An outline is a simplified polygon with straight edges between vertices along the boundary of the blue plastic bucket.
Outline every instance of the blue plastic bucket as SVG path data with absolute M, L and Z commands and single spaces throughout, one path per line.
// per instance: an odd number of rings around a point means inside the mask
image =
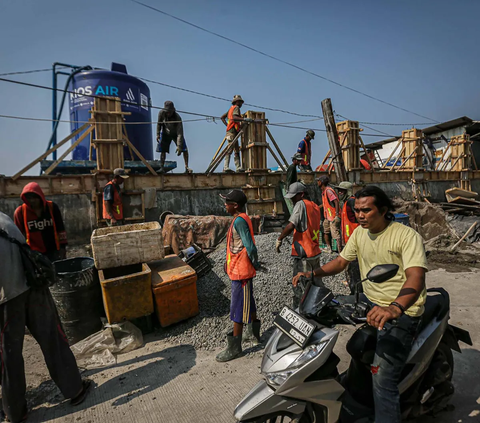
M 398 213 L 394 213 L 395 221 L 403 224 L 407 226 L 410 226 L 409 221 L 409 216 L 408 214 Z

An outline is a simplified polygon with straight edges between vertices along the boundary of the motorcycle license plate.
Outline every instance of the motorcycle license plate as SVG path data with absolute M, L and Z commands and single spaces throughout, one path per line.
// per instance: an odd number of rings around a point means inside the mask
M 282 331 L 296 343 L 303 348 L 307 343 L 314 331 L 315 325 L 310 322 L 288 307 L 284 306 L 280 313 L 276 317 L 273 324 Z

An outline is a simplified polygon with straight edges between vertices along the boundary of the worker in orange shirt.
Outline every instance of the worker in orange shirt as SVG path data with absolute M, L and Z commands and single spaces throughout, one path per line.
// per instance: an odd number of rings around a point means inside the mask
M 354 208 L 355 208 L 355 198 L 353 194 L 353 183 L 345 181 L 339 184 L 337 188 L 340 204 L 342 210 L 341 219 L 341 227 L 343 242 L 345 246 L 355 230 L 359 225 L 356 219 Z M 346 278 L 349 286 L 353 295 L 355 283 L 361 281 L 361 278 L 358 260 L 350 262 L 346 270 Z
M 342 251 L 343 245 L 340 232 L 341 228 L 341 220 L 340 205 L 338 196 L 334 189 L 329 186 L 330 180 L 328 176 L 321 176 L 315 180 L 317 180 L 318 186 L 321 190 L 322 194 L 322 205 L 325 219 L 323 224 L 325 241 L 331 253 L 332 249 L 332 237 L 336 240 L 337 244 L 338 252 Z

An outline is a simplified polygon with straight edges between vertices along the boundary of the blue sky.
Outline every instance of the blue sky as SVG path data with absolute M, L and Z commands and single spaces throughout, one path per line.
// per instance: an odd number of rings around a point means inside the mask
M 480 11 L 480 2 L 466 0 L 455 3 L 448 1 L 305 1 L 268 0 L 233 2 L 214 0 L 180 0 L 174 1 L 142 0 L 150 5 L 344 84 L 438 121 L 448 120 L 465 115 L 478 120 L 479 89 L 475 81 L 479 66 L 477 17 Z M 330 96 L 336 112 L 355 120 L 368 122 L 409 123 L 430 122 L 425 119 L 372 100 L 203 32 L 127 0 L 86 0 L 75 2 L 56 0 L 2 0 L 0 18 L 0 73 L 51 67 L 53 61 L 109 68 L 112 61 L 125 64 L 130 74 L 226 98 L 240 93 L 247 102 L 306 114 L 321 115 L 321 100 Z M 44 151 L 51 133 L 51 123 L 0 118 L 0 174 L 11 175 Z M 49 119 L 51 115 L 51 92 L 0 82 L 0 114 Z M 185 123 L 184 127 L 193 169 L 199 173 L 205 170 L 226 131 L 222 123 L 202 122 Z M 166 99 L 175 101 L 176 109 L 219 116 L 229 108 L 228 103 L 150 84 L 152 104 L 160 107 Z M 271 131 L 287 157 L 291 156 L 304 134 L 303 130 L 272 127 Z M 326 134 L 319 131 L 313 146 L 313 165 L 319 164 L 328 149 Z M 8 77 L 44 85 L 51 85 L 51 72 Z M 267 118 L 274 124 L 308 119 L 275 112 L 267 112 Z M 404 127 L 373 126 L 387 134 L 398 135 Z M 321 121 L 293 125 L 325 129 Z M 60 126 L 59 140 L 69 133 L 69 123 Z M 366 142 L 382 139 L 364 136 Z

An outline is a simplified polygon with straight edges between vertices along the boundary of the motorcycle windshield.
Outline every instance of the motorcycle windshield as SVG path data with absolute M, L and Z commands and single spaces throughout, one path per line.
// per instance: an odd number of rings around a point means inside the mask
M 322 310 L 334 297 L 333 293 L 327 288 L 323 287 L 319 287 L 309 283 L 300 304 L 299 309 L 300 314 L 309 317 L 314 317 L 319 315 Z

